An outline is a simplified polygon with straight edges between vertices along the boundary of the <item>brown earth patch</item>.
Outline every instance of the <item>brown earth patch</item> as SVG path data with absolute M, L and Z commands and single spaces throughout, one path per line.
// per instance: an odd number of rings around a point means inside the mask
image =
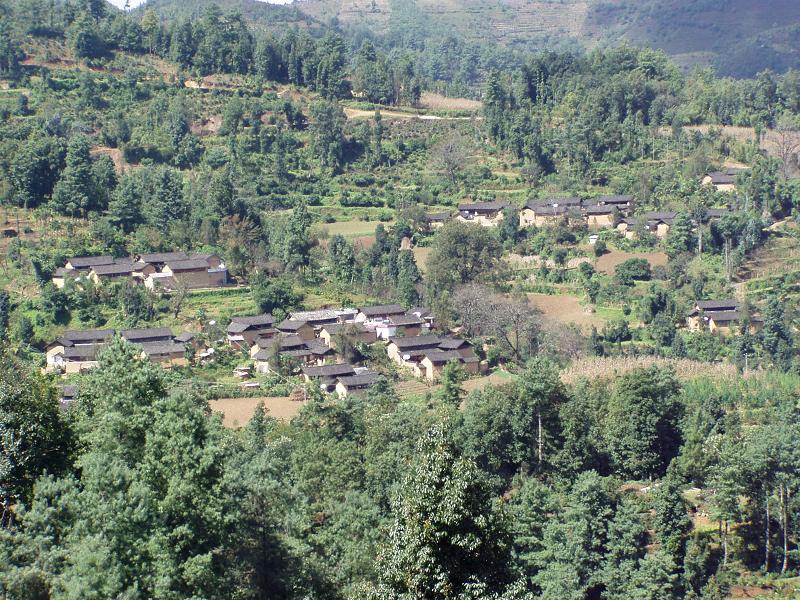
M 229 398 L 209 401 L 209 406 L 212 412 L 222 414 L 225 427 L 232 428 L 239 428 L 247 424 L 254 414 L 259 402 L 263 402 L 269 416 L 285 421 L 289 421 L 298 414 L 303 406 L 302 402 L 294 401 L 286 397 L 249 397 L 247 398 Z
M 119 174 L 123 173 L 126 169 L 130 167 L 131 165 L 125 161 L 122 150 L 118 148 L 113 148 L 106 146 L 99 146 L 92 149 L 90 152 L 91 156 L 105 155 L 109 156 L 113 161 L 116 173 Z
M 597 270 L 606 274 L 613 275 L 617 266 L 626 260 L 633 258 L 644 258 L 650 263 L 651 267 L 660 266 L 665 266 L 668 262 L 668 258 L 666 254 L 662 252 L 635 252 L 631 253 L 615 250 L 611 250 L 597 259 Z
M 541 311 L 544 316 L 561 323 L 578 325 L 582 328 L 589 328 L 593 326 L 602 328 L 605 323 L 605 319 L 589 311 L 586 306 L 581 305 L 577 297 L 566 295 L 553 295 L 534 293 L 530 293 L 526 296 L 536 308 Z
M 464 98 L 453 98 L 444 96 L 440 94 L 430 92 L 426 92 L 421 95 L 420 102 L 421 106 L 427 109 L 436 110 L 447 110 L 468 111 L 472 110 L 476 111 L 482 109 L 482 104 L 480 101 Z

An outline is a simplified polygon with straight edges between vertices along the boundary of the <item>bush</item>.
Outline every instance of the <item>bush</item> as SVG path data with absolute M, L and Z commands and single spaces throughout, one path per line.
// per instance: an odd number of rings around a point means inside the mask
M 651 279 L 651 268 L 649 263 L 646 259 L 638 258 L 632 258 L 625 261 L 617 266 L 615 272 L 616 279 L 623 285 L 633 285 L 635 280 L 646 281 Z

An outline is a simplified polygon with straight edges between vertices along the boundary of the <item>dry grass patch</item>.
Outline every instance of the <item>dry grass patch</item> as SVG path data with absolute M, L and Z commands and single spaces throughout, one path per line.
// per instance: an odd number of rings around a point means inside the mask
M 483 107 L 480 101 L 464 98 L 453 98 L 444 96 L 440 94 L 430 92 L 426 92 L 421 95 L 420 103 L 423 108 L 434 110 L 474 111 L 478 111 Z
M 546 317 L 560 323 L 579 325 L 582 329 L 588 329 L 592 327 L 602 328 L 606 320 L 593 312 L 588 307 L 581 305 L 576 297 L 568 295 L 553 295 L 534 293 L 528 293 L 527 296 L 531 303 Z
M 616 378 L 636 369 L 646 368 L 655 365 L 665 367 L 672 367 L 680 380 L 687 380 L 708 377 L 719 380 L 739 377 L 735 365 L 728 363 L 710 363 L 681 359 L 671 359 L 655 357 L 625 357 L 594 357 L 577 360 L 561 372 L 561 379 L 568 384 L 573 384 L 580 379 L 584 378 L 590 380 Z
M 596 267 L 598 271 L 611 275 L 613 275 L 617 266 L 627 260 L 633 258 L 644 258 L 650 263 L 651 267 L 668 265 L 668 256 L 662 252 L 625 252 L 617 250 L 611 250 L 598 258 Z
M 233 428 L 239 428 L 247 424 L 254 414 L 259 403 L 263 402 L 269 416 L 285 421 L 289 421 L 298 414 L 304 403 L 291 400 L 287 397 L 248 397 L 246 398 L 229 398 L 209 401 L 209 406 L 212 412 L 222 414 L 224 427 Z

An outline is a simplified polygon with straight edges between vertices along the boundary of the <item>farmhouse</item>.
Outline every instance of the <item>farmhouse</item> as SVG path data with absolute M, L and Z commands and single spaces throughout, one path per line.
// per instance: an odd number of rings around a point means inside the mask
M 568 198 L 553 198 L 545 200 L 534 200 L 528 201 L 519 214 L 520 227 L 528 227 L 534 225 L 538 227 L 555 224 L 567 218 L 572 214 L 579 214 L 582 204 L 580 198 L 574 197 Z
M 203 257 L 167 262 L 160 273 L 162 277 L 157 279 L 151 277 L 146 281 L 151 282 L 148 287 L 154 288 L 157 280 L 162 288 L 174 289 L 177 285 L 182 285 L 189 289 L 211 288 L 224 286 L 227 282 L 227 269 L 222 265 L 215 267 L 210 266 L 208 259 Z
M 238 316 L 232 317 L 231 321 L 226 329 L 227 337 L 227 341 L 229 345 L 241 347 L 248 347 L 252 346 L 256 339 L 263 338 L 267 339 L 273 337 L 277 332 L 274 326 L 274 321 L 271 314 L 262 314 L 255 316 Z
M 378 338 L 386 340 L 398 336 L 416 336 L 426 334 L 430 331 L 430 325 L 423 319 L 415 315 L 403 314 L 392 316 L 382 323 L 376 325 L 375 331 Z
M 476 374 L 480 372 L 480 360 L 476 357 L 464 358 L 456 350 L 434 350 L 426 353 L 424 357 L 420 362 L 417 371 L 417 376 L 423 376 L 430 381 L 438 379 L 447 363 L 452 362 L 456 362 L 462 364 L 469 373 Z
M 662 239 L 666 238 L 677 214 L 676 212 L 646 212 L 642 216 L 636 217 L 627 217 L 620 220 L 616 228 L 628 239 L 632 239 L 636 237 L 637 233 L 637 226 L 641 225 L 647 231 Z
M 322 341 L 330 347 L 336 350 L 336 336 L 343 334 L 350 336 L 357 343 L 370 344 L 375 342 L 377 338 L 375 331 L 369 329 L 362 323 L 335 323 L 333 324 L 325 325 L 320 332 L 319 337 Z
M 381 375 L 377 373 L 367 371 L 358 375 L 338 377 L 335 390 L 338 395 L 343 398 L 353 394 L 362 393 L 366 391 L 380 379 Z
M 84 345 L 69 347 L 65 348 L 60 356 L 56 356 L 52 367 L 66 374 L 75 374 L 84 373 L 98 366 L 97 355 L 106 346 L 101 344 L 95 345 Z
M 749 333 L 757 333 L 763 327 L 763 319 L 755 315 L 748 315 L 735 300 L 730 299 L 711 301 L 697 301 L 695 307 L 688 312 L 686 323 L 689 331 L 698 331 L 705 330 L 722 336 L 726 336 L 736 332 L 736 327 L 746 321 Z
M 325 309 L 313 311 L 300 311 L 289 313 L 289 319 L 297 321 L 305 321 L 317 331 L 321 330 L 324 325 L 347 322 L 354 319 L 358 312 L 358 310 L 351 308 L 340 308 L 336 309 Z
M 704 186 L 712 186 L 716 191 L 728 193 L 736 191 L 736 176 L 740 170 L 734 169 L 728 169 L 724 171 L 711 172 L 705 175 L 700 183 Z
M 739 307 L 738 302 L 734 299 L 725 299 L 721 300 L 702 300 L 696 301 L 695 305 L 687 314 L 687 319 L 686 323 L 687 327 L 690 331 L 699 331 L 703 329 L 705 324 L 703 318 L 703 313 L 707 311 L 712 312 L 737 312 Z
M 88 277 L 97 285 L 112 281 L 124 280 L 141 282 L 147 277 L 155 272 L 155 268 L 150 264 L 139 262 L 125 262 L 121 261 L 106 265 L 100 265 L 91 268 Z
M 167 342 L 173 339 L 172 329 L 165 327 L 159 328 L 144 328 L 123 330 L 119 332 L 120 336 L 132 343 L 137 343 L 141 344 L 159 342 Z
M 142 351 L 141 357 L 155 363 L 158 363 L 167 368 L 174 366 L 184 366 L 189 364 L 185 354 L 186 348 L 184 344 L 178 343 L 170 340 L 168 341 L 149 342 L 140 344 Z
M 362 307 L 359 311 L 354 320 L 358 323 L 381 323 L 393 316 L 405 315 L 405 309 L 398 304 L 390 304 L 388 305 L 381 305 Z
M 396 363 L 402 366 L 412 366 L 408 363 L 415 363 L 423 357 L 427 351 L 439 348 L 442 340 L 439 336 L 431 335 L 426 336 L 408 337 L 396 337 L 390 339 L 386 349 L 388 357 Z
M 101 256 L 96 256 L 74 257 L 67 260 L 65 264 L 65 269 L 79 271 L 88 274 L 92 267 L 114 264 L 115 260 L 111 255 L 103 255 Z
M 446 223 L 453 219 L 453 215 L 449 212 L 440 212 L 438 213 L 426 214 L 424 219 L 430 229 L 439 229 Z
M 316 336 L 314 328 L 307 322 L 303 320 L 286 319 L 277 325 L 276 328 L 280 333 L 297 335 L 302 339 L 306 341 L 313 340 Z
M 459 212 L 457 217 L 460 221 L 477 223 L 483 226 L 497 226 L 503 219 L 503 211 L 511 206 L 508 202 L 500 201 L 493 201 L 491 202 L 481 202 L 460 204 L 458 208 Z
M 613 228 L 619 213 L 616 207 L 609 205 L 599 205 L 595 206 L 590 206 L 585 209 L 585 217 L 587 225 L 591 228 Z
M 322 390 L 329 393 L 334 391 L 338 377 L 346 377 L 356 375 L 356 371 L 352 365 L 344 363 L 335 364 L 320 366 L 307 366 L 302 368 L 301 371 L 306 382 L 317 382 Z
M 192 257 L 186 253 L 181 251 L 175 251 L 171 252 L 146 253 L 141 254 L 136 257 L 138 261 L 146 262 L 155 266 L 158 270 L 163 269 L 166 263 L 171 262 L 187 260 L 191 259 Z
M 632 210 L 635 200 L 634 196 L 630 195 L 613 195 L 609 196 L 598 196 L 590 202 L 596 206 L 609 206 L 614 207 L 621 213 L 627 215 Z
M 65 267 L 58 267 L 53 275 L 52 282 L 56 288 L 62 289 L 65 287 L 67 279 L 76 280 L 81 276 L 81 272 L 73 269 L 69 269 Z
M 61 337 L 47 345 L 46 350 L 48 365 L 51 361 L 50 358 L 60 354 L 67 348 L 79 346 L 91 346 L 105 344 L 115 333 L 113 329 L 93 329 L 91 330 L 70 330 L 63 333 Z

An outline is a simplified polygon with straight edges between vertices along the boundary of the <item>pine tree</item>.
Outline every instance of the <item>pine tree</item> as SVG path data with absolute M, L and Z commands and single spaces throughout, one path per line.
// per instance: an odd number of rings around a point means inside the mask
M 74 216 L 85 216 L 90 210 L 97 210 L 101 208 L 97 192 L 97 187 L 94 177 L 90 152 L 91 145 L 88 138 L 83 135 L 76 135 L 70 140 L 67 151 L 65 168 L 54 190 L 52 202 L 57 211 L 63 214 Z

